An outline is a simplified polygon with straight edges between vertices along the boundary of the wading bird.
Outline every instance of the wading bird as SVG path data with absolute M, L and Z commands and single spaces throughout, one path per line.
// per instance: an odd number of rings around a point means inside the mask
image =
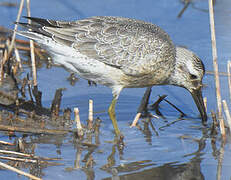
M 123 88 L 131 88 L 148 87 L 156 85 L 171 85 L 183 87 L 190 92 L 199 110 L 203 122 L 207 121 L 207 117 L 202 95 L 202 80 L 205 70 L 202 61 L 192 52 L 184 48 L 175 46 L 166 32 L 156 25 L 142 21 L 128 18 L 118 17 L 112 17 L 98 16 L 70 22 L 64 21 L 57 21 L 38 18 L 26 17 L 32 21 L 32 24 L 24 23 L 18 23 L 29 29 L 25 31 L 18 31 L 17 33 L 30 39 L 34 40 L 48 50 L 53 58 L 54 63 L 61 65 L 70 71 L 78 74 L 84 78 L 112 88 L 113 98 L 108 110 L 109 115 L 112 121 L 116 135 L 120 134 L 115 115 L 115 105 L 120 93 Z

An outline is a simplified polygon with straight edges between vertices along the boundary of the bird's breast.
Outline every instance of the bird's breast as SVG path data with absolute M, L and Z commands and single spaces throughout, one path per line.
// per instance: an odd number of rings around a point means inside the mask
M 157 85 L 165 85 L 169 83 L 169 80 L 174 69 L 172 68 L 174 67 L 163 67 L 163 68 L 155 70 L 155 71 L 145 74 L 138 76 L 132 76 L 124 74 L 121 77 L 120 81 L 124 88 L 136 88 L 152 86 Z

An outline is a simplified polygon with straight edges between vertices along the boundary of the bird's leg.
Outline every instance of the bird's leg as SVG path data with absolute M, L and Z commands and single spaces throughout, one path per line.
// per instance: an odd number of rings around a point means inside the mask
M 141 113 L 144 112 L 145 116 L 146 114 L 147 116 L 148 112 L 147 108 L 151 92 L 152 87 L 147 87 L 146 92 L 145 90 L 145 94 L 144 94 L 139 107 L 137 113 Z
M 147 108 L 151 92 L 151 88 L 153 87 L 148 87 L 145 92 L 145 94 L 144 94 L 139 107 L 136 115 L 130 127 L 135 127 L 137 125 L 138 121 L 140 118 L 143 112 L 144 116 L 147 116 L 148 114 L 148 110 Z
M 118 135 L 118 138 L 120 134 L 120 130 L 119 130 L 115 114 L 115 105 L 117 101 L 117 96 L 113 96 L 113 99 L 109 107 L 108 112 L 110 117 L 112 121 L 112 123 L 117 137 Z

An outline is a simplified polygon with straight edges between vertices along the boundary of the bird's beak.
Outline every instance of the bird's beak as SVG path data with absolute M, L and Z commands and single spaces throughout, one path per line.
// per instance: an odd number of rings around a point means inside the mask
M 207 120 L 207 116 L 205 106 L 203 101 L 202 92 L 201 88 L 191 91 L 192 96 L 197 107 L 200 113 L 202 120 L 202 121 L 204 124 Z

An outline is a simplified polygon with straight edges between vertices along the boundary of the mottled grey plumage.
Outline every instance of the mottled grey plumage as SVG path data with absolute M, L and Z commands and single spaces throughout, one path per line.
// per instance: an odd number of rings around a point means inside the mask
M 202 80 L 204 73 L 204 67 L 202 61 L 193 53 L 185 48 L 175 47 L 167 33 L 157 26 L 143 21 L 119 17 L 101 17 L 98 16 L 72 22 L 48 20 L 37 18 L 28 18 L 32 20 L 32 25 L 21 23 L 20 24 L 30 29 L 27 31 L 20 31 L 16 33 L 35 40 L 50 51 L 55 63 L 62 65 L 71 71 L 77 73 L 84 78 L 111 87 L 114 95 L 114 99 L 118 98 L 120 92 L 123 88 L 140 87 L 169 84 L 184 87 L 193 95 L 196 90 L 199 98 L 198 102 L 194 99 L 204 120 L 206 119 L 206 115 L 204 105 L 201 101 L 202 97 L 201 92 Z

